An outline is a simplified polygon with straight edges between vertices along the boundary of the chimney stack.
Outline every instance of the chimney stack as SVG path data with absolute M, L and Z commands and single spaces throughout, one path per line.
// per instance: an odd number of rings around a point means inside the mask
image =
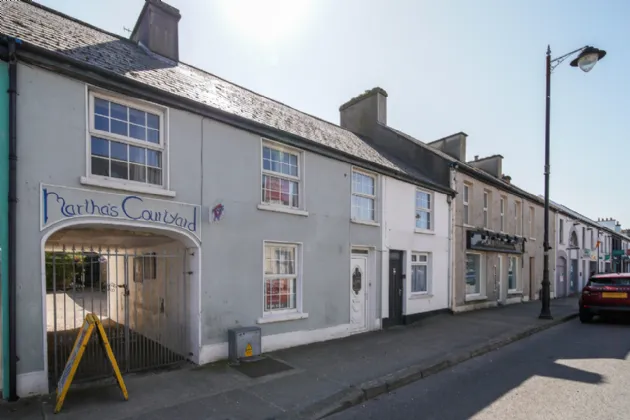
M 375 131 L 376 124 L 387 125 L 387 99 L 388 95 L 386 91 L 379 87 L 375 87 L 352 99 L 340 106 L 340 126 L 351 131 L 368 136 Z
M 475 161 L 478 161 L 479 159 L 479 155 L 475 155 L 474 158 Z
M 510 184 L 511 184 L 511 176 L 503 174 L 502 176 L 502 180 L 507 183 Z
M 132 41 L 140 43 L 151 51 L 175 61 L 179 61 L 178 40 L 178 23 L 181 18 L 179 10 L 167 4 L 161 0 L 145 0 L 145 3 L 130 37 Z

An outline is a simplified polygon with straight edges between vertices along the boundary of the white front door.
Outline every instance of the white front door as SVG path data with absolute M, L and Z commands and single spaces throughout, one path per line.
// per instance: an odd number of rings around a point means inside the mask
M 351 262 L 350 291 L 350 301 L 351 305 L 350 312 L 350 323 L 358 328 L 365 328 L 366 324 L 366 293 L 368 281 L 367 280 L 367 256 L 359 255 L 353 255 Z

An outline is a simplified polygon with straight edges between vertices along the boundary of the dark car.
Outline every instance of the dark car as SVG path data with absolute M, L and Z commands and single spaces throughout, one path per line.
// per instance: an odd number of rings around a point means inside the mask
M 626 312 L 630 315 L 630 273 L 610 273 L 606 274 L 597 274 L 591 277 L 586 285 L 583 289 L 579 301 L 579 315 L 580 321 L 584 323 L 590 322 L 595 315 L 602 315 L 607 313 Z

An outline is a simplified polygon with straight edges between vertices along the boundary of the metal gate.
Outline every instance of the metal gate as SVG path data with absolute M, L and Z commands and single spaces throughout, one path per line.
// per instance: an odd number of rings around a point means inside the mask
M 52 388 L 56 385 L 71 351 L 78 332 L 87 314 L 95 313 L 102 322 L 121 371 L 125 373 L 162 367 L 184 362 L 189 351 L 188 295 L 189 291 L 187 250 L 182 246 L 159 247 L 159 251 L 151 249 L 134 250 L 98 247 L 55 246 L 47 248 L 45 256 L 46 266 L 46 285 L 47 329 L 49 377 Z M 90 380 L 111 376 L 112 370 L 94 334 L 90 340 L 75 376 L 75 381 Z

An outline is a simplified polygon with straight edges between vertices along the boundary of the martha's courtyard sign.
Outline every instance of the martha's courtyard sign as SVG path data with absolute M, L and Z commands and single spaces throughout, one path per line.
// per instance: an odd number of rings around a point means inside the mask
M 40 188 L 41 214 L 40 229 L 44 230 L 54 224 L 65 220 L 88 217 L 101 219 L 105 218 L 141 222 L 148 224 L 167 226 L 187 231 L 200 238 L 200 230 L 199 219 L 200 211 L 198 206 L 189 204 L 149 198 L 136 195 L 129 195 L 113 194 L 88 190 L 42 184 Z

